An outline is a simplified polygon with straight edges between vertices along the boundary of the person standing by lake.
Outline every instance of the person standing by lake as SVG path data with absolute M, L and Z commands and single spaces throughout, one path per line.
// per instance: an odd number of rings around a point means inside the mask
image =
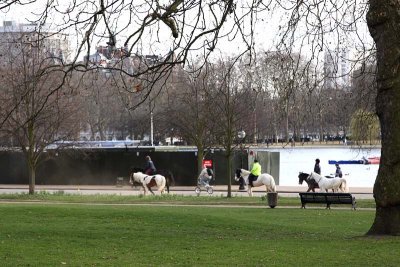
M 335 177 L 337 177 L 342 178 L 343 174 L 342 175 L 342 171 L 338 163 L 335 164 L 336 168 Z
M 319 174 L 320 176 L 321 174 L 320 160 L 317 158 L 315 161 L 314 172 Z

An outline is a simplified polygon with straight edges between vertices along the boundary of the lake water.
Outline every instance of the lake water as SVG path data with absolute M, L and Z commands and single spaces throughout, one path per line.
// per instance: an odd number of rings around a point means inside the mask
M 334 164 L 328 164 L 328 160 L 360 160 L 363 156 L 367 158 L 381 155 L 381 149 L 365 149 L 344 147 L 342 148 L 294 148 L 268 149 L 268 151 L 280 151 L 280 178 L 279 185 L 286 186 L 298 186 L 298 173 L 302 171 L 308 173 L 309 173 L 313 170 L 316 158 L 320 158 L 321 174 L 326 175 L 334 174 L 336 169 Z M 341 164 L 340 166 L 344 175 L 348 182 L 348 187 L 373 187 L 378 171 L 379 165 L 377 164 L 366 165 L 360 164 Z

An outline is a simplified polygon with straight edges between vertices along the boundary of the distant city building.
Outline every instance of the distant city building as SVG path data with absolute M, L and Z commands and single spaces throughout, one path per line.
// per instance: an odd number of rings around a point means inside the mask
M 128 55 L 127 48 L 119 48 L 107 46 L 98 46 L 95 53 L 91 55 L 84 57 L 84 62 L 90 64 L 94 66 L 105 68 L 105 73 L 109 72 L 112 68 L 118 69 L 122 69 L 130 75 L 134 75 L 136 71 L 137 72 L 145 70 L 150 66 L 152 66 L 158 63 L 162 62 L 163 58 L 157 55 Z
M 0 60 L 2 64 L 6 55 L 20 53 L 21 50 L 28 48 L 32 51 L 39 53 L 42 55 L 59 63 L 65 63 L 69 61 L 70 51 L 68 36 L 53 29 L 47 24 L 40 26 L 30 23 L 18 23 L 14 21 L 3 21 L 3 25 L 0 28 Z
M 350 83 L 350 72 L 349 51 L 347 48 L 338 48 L 334 50 L 329 50 L 325 51 L 324 62 L 324 89 L 342 89 L 350 87 L 349 81 Z

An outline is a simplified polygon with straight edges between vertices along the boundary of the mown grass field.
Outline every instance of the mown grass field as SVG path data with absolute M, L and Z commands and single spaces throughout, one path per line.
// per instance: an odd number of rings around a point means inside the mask
M 93 195 L 71 194 L 66 194 L 62 191 L 55 193 L 48 193 L 44 191 L 31 195 L 25 193 L 19 194 L 0 194 L 0 200 L 15 201 L 44 201 L 49 202 L 88 203 L 123 204 L 146 203 L 182 204 L 185 205 L 232 205 L 255 206 L 266 206 L 266 197 L 234 196 L 230 198 L 226 198 L 226 193 L 218 195 L 214 194 L 212 197 L 208 196 L 188 196 L 169 194 L 144 197 L 143 195 L 130 196 L 126 196 L 115 194 L 101 194 Z M 284 197 L 278 196 L 278 206 L 289 206 L 300 207 L 301 205 L 299 197 Z M 375 208 L 375 203 L 373 199 L 357 199 L 357 208 Z M 307 204 L 307 207 L 317 206 L 322 207 L 319 205 Z M 343 208 L 352 206 L 349 205 L 342 205 Z M 336 207 L 334 204 L 332 207 Z
M 311 208 L 304 210 L 297 207 L 289 208 L 249 208 L 259 200 L 245 197 L 248 202 L 245 206 L 229 205 L 235 201 L 226 200 L 224 206 L 211 206 L 192 205 L 196 198 L 187 198 L 186 205 L 174 205 L 175 200 L 152 197 L 141 198 L 136 196 L 135 200 L 118 201 L 107 195 L 100 201 L 93 200 L 96 196 L 81 196 L 81 200 L 69 201 L 71 196 L 38 194 L 43 199 L 27 202 L 0 202 L 0 266 L 268 266 L 398 266 L 400 262 L 397 252 L 400 248 L 400 237 L 364 237 L 374 218 L 374 210 L 331 209 Z M 179 204 L 185 204 L 185 197 L 181 197 Z M 171 205 L 151 205 L 157 202 Z

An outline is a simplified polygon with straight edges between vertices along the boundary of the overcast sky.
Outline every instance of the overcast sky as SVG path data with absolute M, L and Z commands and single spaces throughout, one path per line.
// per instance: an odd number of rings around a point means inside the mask
M 276 10 L 273 12 L 266 12 L 261 15 L 254 17 L 255 21 L 254 41 L 256 50 L 276 50 L 275 45 L 279 39 L 282 32 L 279 28 L 285 27 L 287 21 L 291 14 L 291 11 Z M 359 48 L 365 43 L 368 48 L 373 43 L 365 23 L 358 23 L 358 34 L 344 34 L 340 32 L 333 31 L 324 37 L 329 41 L 325 41 L 326 47 L 335 48 L 340 42 L 340 46 L 347 47 L 352 52 Z M 147 31 L 145 36 L 143 36 L 143 40 L 147 40 L 147 49 L 145 41 L 143 44 L 144 53 L 162 55 L 168 53 L 172 45 L 171 31 L 161 23 L 160 28 Z M 30 19 L 35 17 L 34 13 L 39 13 L 43 8 L 43 1 L 40 0 L 35 3 L 28 6 L 13 6 L 8 10 L 4 10 L 0 15 L 0 20 L 13 20 L 22 23 L 26 23 Z M 228 37 L 220 40 L 216 50 L 216 57 L 232 55 L 241 51 L 245 46 L 243 41 L 238 34 L 234 40 L 232 34 Z M 302 53 L 306 56 L 310 56 L 313 51 L 310 47 L 313 45 L 310 38 L 303 39 L 306 28 L 303 24 L 296 30 L 294 51 L 300 51 L 300 43 L 304 46 L 301 49 Z M 76 47 L 80 37 L 76 33 L 74 29 L 70 28 L 67 33 L 72 37 L 70 39 L 72 48 Z M 117 37 L 117 46 L 122 46 L 124 40 L 128 34 L 122 32 Z M 94 37 L 94 44 L 99 45 L 105 45 L 107 38 Z M 52 16 L 50 21 L 52 20 L 59 24 L 62 20 L 62 15 Z M 120 20 L 117 25 L 122 25 L 126 22 L 128 18 L 123 16 L 118 18 Z M 62 4 L 70 3 L 68 1 L 59 1 L 59 10 L 65 10 Z M 248 32 L 251 29 L 245 25 L 243 29 Z M 224 29 L 225 31 L 230 27 L 229 22 Z M 348 12 L 346 16 L 350 17 L 354 14 Z M 238 6 L 242 3 L 238 1 Z

